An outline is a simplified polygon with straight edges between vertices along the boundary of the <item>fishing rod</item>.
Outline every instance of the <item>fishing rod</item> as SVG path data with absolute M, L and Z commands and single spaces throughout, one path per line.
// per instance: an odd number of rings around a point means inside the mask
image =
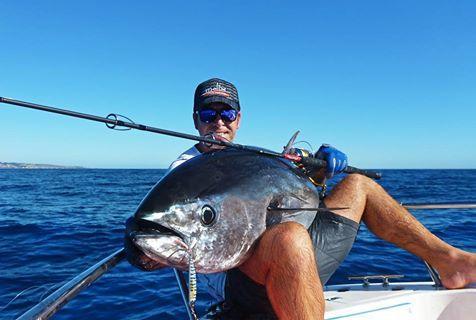
M 401 206 L 407 209 L 418 210 L 456 209 L 476 209 L 476 202 L 450 202 L 452 203 L 444 202 L 430 202 L 428 203 L 400 203 Z M 267 209 L 269 211 L 315 211 L 319 212 L 330 211 L 334 211 L 350 209 L 349 207 L 343 207 L 321 208 L 316 207 L 306 208 L 307 207 L 301 208 L 282 207 L 268 206 Z
M 287 159 L 309 168 L 323 168 L 327 165 L 326 161 L 310 157 L 302 157 L 298 155 L 286 153 L 280 153 L 257 147 L 238 144 L 226 141 L 219 140 L 212 138 L 198 136 L 172 131 L 136 123 L 124 116 L 112 113 L 105 117 L 98 116 L 79 112 L 26 102 L 3 97 L 0 97 L 0 102 L 7 104 L 39 110 L 78 118 L 105 123 L 108 128 L 118 130 L 124 130 L 133 129 L 151 132 L 191 140 L 198 141 L 210 145 L 216 145 L 233 148 L 241 150 L 253 152 L 258 154 Z M 350 166 L 347 166 L 344 171 L 346 173 L 356 173 L 364 175 L 374 179 L 380 179 L 382 173 L 365 170 Z M 125 121 L 118 118 L 123 118 L 130 121 Z M 117 127 L 122 127 L 127 129 L 121 129 Z

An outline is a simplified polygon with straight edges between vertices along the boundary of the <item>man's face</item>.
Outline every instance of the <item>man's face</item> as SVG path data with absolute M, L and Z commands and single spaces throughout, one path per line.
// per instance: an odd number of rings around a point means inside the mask
M 194 113 L 193 115 L 195 127 L 199 132 L 200 136 L 203 136 L 213 134 L 215 138 L 221 140 L 230 142 L 234 140 L 236 133 L 239 128 L 241 117 L 241 113 L 239 112 L 235 120 L 231 122 L 227 122 L 222 119 L 218 114 L 214 121 L 207 123 L 201 121 L 197 113 Z M 219 112 L 226 109 L 232 109 L 227 105 L 222 103 L 216 102 L 218 103 L 212 103 L 201 109 L 209 109 L 214 110 Z M 206 147 L 203 149 L 211 149 Z M 202 143 L 202 148 L 204 147 Z

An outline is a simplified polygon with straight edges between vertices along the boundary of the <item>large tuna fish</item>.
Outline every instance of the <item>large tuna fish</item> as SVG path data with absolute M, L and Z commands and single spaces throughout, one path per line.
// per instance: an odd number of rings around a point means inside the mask
M 319 196 L 314 186 L 304 174 L 290 162 L 279 158 L 260 155 L 251 152 L 228 149 L 200 155 L 177 167 L 159 181 L 143 200 L 134 215 L 129 221 L 126 233 L 126 245 L 129 261 L 142 269 L 151 270 L 166 266 L 182 269 L 188 268 L 190 254 L 194 262 L 197 272 L 204 273 L 220 272 L 237 266 L 244 262 L 251 253 L 253 246 L 262 233 L 271 226 L 286 221 L 296 221 L 308 228 L 315 216 L 317 211 L 275 210 L 271 208 L 317 208 L 319 203 Z

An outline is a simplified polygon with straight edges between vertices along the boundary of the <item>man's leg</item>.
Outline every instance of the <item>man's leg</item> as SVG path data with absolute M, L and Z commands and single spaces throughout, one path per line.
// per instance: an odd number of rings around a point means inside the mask
M 476 254 L 466 252 L 451 246 L 434 235 L 420 223 L 404 208 L 395 201 L 382 187 L 372 180 L 362 175 L 349 175 L 340 182 L 324 200 L 327 207 L 349 207 L 350 209 L 336 211 L 336 213 L 358 222 L 362 219 L 367 226 L 375 235 L 400 247 L 412 253 L 421 258 L 437 269 L 439 273 L 444 286 L 448 288 L 460 288 L 476 281 Z
M 277 316 L 281 319 L 323 319 L 324 311 L 324 300 L 322 287 L 318 275 L 314 257 L 313 247 L 307 230 L 298 223 L 288 222 L 275 226 L 264 233 L 252 255 L 244 264 L 240 266 L 240 270 L 253 280 L 265 286 L 268 297 Z

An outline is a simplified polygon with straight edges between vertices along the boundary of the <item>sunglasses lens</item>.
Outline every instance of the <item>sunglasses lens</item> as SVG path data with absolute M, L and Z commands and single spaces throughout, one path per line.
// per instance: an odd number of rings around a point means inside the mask
M 221 118 L 226 122 L 232 122 L 236 120 L 237 115 L 237 111 L 233 109 L 230 109 L 226 110 L 222 110 L 220 113 Z
M 218 114 L 218 111 L 211 109 L 203 109 L 198 112 L 200 120 L 205 123 L 209 124 L 215 121 Z M 219 112 L 220 114 L 221 119 L 225 122 L 232 122 L 236 120 L 238 112 L 236 110 L 232 109 L 227 109 Z
M 199 117 L 201 121 L 208 124 L 214 121 L 217 115 L 217 111 L 209 109 L 199 110 Z

